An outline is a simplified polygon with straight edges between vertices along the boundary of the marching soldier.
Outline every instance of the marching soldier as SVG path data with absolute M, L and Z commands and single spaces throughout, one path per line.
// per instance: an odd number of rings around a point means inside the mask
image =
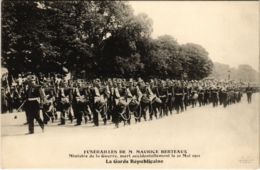
M 174 90 L 175 92 L 175 107 L 177 111 L 177 113 L 179 113 L 181 109 L 181 113 L 184 109 L 183 103 L 184 91 L 184 90 L 180 81 L 179 82 L 178 81 Z
M 58 89 L 57 108 L 57 111 L 60 111 L 60 117 L 61 121 L 59 125 L 65 125 L 66 116 L 68 115 L 69 118 L 72 123 L 73 119 L 71 111 L 71 98 L 72 94 L 71 89 L 65 89 L 65 84 L 62 82 L 58 84 L 60 84 L 60 87 Z
M 26 94 L 26 99 L 27 99 L 24 106 L 24 109 L 28 118 L 28 123 L 29 133 L 27 134 L 33 134 L 34 132 L 34 119 L 36 119 L 40 126 L 43 132 L 44 130 L 44 124 L 41 118 L 40 117 L 40 109 L 41 101 L 45 100 L 44 99 L 44 94 L 41 87 L 37 85 L 36 84 L 36 78 L 34 75 L 30 75 L 28 78 L 29 89 L 28 90 Z
M 211 92 L 213 107 L 214 107 L 218 106 L 219 96 L 218 90 L 216 86 L 213 86 Z
M 190 91 L 190 89 L 191 87 L 189 83 L 188 85 L 187 81 L 184 85 L 184 109 L 187 110 L 187 108 L 189 105 Z
M 105 110 L 105 101 L 104 97 L 100 92 L 101 83 L 99 79 L 96 79 L 93 83 L 93 87 L 91 91 L 91 98 L 93 105 L 92 104 L 93 117 L 93 121 L 95 126 L 99 126 L 99 113 L 103 119 L 105 125 L 106 123 L 106 118 L 104 114 Z
M 209 87 L 206 85 L 203 87 L 205 88 L 204 99 L 204 105 L 208 104 L 210 101 L 211 94 L 210 91 Z
M 160 113 L 159 117 L 166 116 L 168 116 L 168 111 L 167 106 L 169 98 L 168 93 L 168 88 L 166 86 L 166 82 L 162 80 L 159 87 L 158 91 L 160 100 L 162 101 L 160 109 Z
M 198 98 L 198 88 L 195 83 L 196 82 L 190 81 L 192 82 L 192 86 L 190 90 L 191 97 L 191 101 L 192 107 L 193 108 L 196 106 Z
M 198 98 L 199 106 L 201 107 L 204 103 L 204 88 L 200 85 L 202 84 L 199 84 L 198 89 Z
M 131 102 L 129 104 L 129 112 L 133 112 L 134 113 L 135 121 L 136 122 L 140 122 L 141 116 L 142 116 L 141 114 L 140 105 L 141 95 L 142 95 L 140 90 L 138 86 L 137 87 L 137 82 L 135 82 L 131 79 L 130 78 L 129 84 L 129 88 L 128 88 L 132 97 L 131 98 Z
M 154 119 L 153 118 L 154 115 L 157 120 L 158 117 L 157 112 L 159 112 L 162 102 L 160 98 L 159 99 L 159 95 L 158 84 L 155 84 L 158 82 L 155 82 L 155 81 L 151 79 L 150 82 L 150 87 L 148 87 L 152 90 L 151 91 L 150 93 L 154 95 L 153 96 L 150 106 L 150 120 Z
M 6 91 L 2 86 L 1 88 L 1 113 L 6 113 L 7 112 L 8 104 L 7 100 Z
M 75 111 L 74 114 L 77 121 L 76 122 L 76 126 L 77 126 L 81 125 L 82 119 L 83 116 L 86 109 L 87 109 L 85 92 L 83 88 L 81 88 L 81 84 L 79 83 L 77 87 L 76 87 L 74 92 L 75 108 L 77 108 L 73 110 Z
M 140 100 L 141 114 L 145 121 L 146 121 L 146 113 L 149 109 L 150 103 L 150 99 L 149 101 L 147 90 L 147 86 L 143 80 L 139 78 L 138 83 L 139 81 L 140 96 Z M 139 120 L 140 122 L 140 119 Z
M 171 115 L 173 111 L 173 104 L 175 99 L 174 96 L 174 90 L 173 83 L 169 80 L 167 81 L 168 95 L 168 99 L 167 106 L 170 113 Z
M 112 113 L 114 109 L 114 101 L 113 103 L 114 97 L 113 99 L 114 95 L 114 88 L 113 83 L 111 79 L 108 79 L 108 83 L 107 86 L 108 90 L 106 91 L 109 91 L 109 95 L 107 101 L 107 120 L 110 120 L 112 116 Z
M 253 90 L 249 83 L 248 84 L 248 88 L 247 86 L 246 91 L 247 99 L 248 103 L 251 103 L 252 96 Z
M 47 124 L 48 123 L 51 118 L 52 122 L 54 122 L 54 118 L 58 119 L 57 118 L 57 115 L 55 118 L 55 110 L 54 106 L 55 96 L 54 89 L 50 88 L 43 89 L 44 91 L 44 95 L 45 97 L 43 103 L 43 107 L 42 111 L 43 115 L 43 120 L 44 124 Z

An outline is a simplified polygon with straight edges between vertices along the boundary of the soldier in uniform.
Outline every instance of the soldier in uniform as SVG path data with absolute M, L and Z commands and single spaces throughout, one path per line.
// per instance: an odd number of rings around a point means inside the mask
M 49 87 L 48 89 L 48 87 L 44 89 L 44 94 L 45 98 L 43 102 L 43 110 L 42 108 L 43 116 L 43 120 L 44 124 L 47 124 L 48 123 L 51 118 L 52 122 L 54 122 L 54 118 L 56 118 L 55 115 L 55 109 L 54 105 L 55 97 L 54 89 Z
M 149 87 L 151 90 L 151 94 L 153 94 L 153 96 L 150 106 L 150 120 L 154 119 L 153 118 L 154 115 L 157 120 L 158 117 L 157 112 L 159 112 L 161 105 L 162 102 L 160 98 L 159 99 L 158 83 L 157 81 L 151 80 L 150 81 L 150 87 Z
M 130 92 L 131 98 L 131 102 L 129 104 L 129 112 L 133 112 L 134 113 L 135 121 L 136 122 L 140 122 L 141 116 L 142 116 L 141 113 L 140 103 L 141 97 L 142 95 L 140 90 L 138 86 L 137 87 L 137 82 L 135 82 L 131 79 L 129 82 L 129 88 L 128 88 Z
M 6 98 L 7 96 L 8 109 L 9 113 L 12 113 L 13 111 L 14 101 L 13 96 L 14 92 L 14 88 L 12 86 L 11 89 L 10 87 L 8 91 L 7 89 Z
M 123 120 L 125 124 L 126 122 L 124 121 L 128 121 L 129 115 L 126 115 L 130 113 L 125 109 L 127 108 L 126 97 L 126 90 L 121 81 L 121 79 L 119 79 L 117 80 L 117 84 L 114 88 L 114 107 L 113 120 L 115 124 L 116 128 L 118 128 L 121 121 L 122 120 Z
M 216 86 L 214 85 L 212 88 L 211 92 L 213 107 L 214 107 L 218 106 L 219 96 L 218 90 Z
M 27 99 L 24 106 L 24 109 L 28 118 L 28 122 L 29 134 L 33 134 L 34 132 L 34 119 L 36 119 L 40 126 L 43 132 L 44 130 L 44 124 L 41 118 L 40 117 L 40 109 L 41 101 L 45 100 L 44 99 L 44 94 L 41 87 L 37 85 L 36 84 L 36 76 L 32 75 L 31 74 L 28 78 L 29 89 L 28 90 L 26 93 L 26 99 Z
M 106 97 L 108 97 L 107 100 L 107 120 L 110 120 L 112 116 L 114 108 L 114 101 L 113 103 L 114 98 L 113 100 L 114 94 L 114 88 L 113 83 L 111 79 L 108 79 L 107 86 L 108 89 L 106 90 L 109 91 L 109 95 Z
M 6 94 L 6 88 L 5 90 L 2 86 L 1 89 L 1 113 L 6 113 L 7 112 L 8 104 Z
M 99 114 L 100 114 L 104 122 L 105 125 L 107 120 L 105 114 L 105 100 L 103 95 L 100 91 L 101 85 L 101 83 L 99 79 L 95 79 L 93 83 L 93 87 L 91 91 L 91 98 L 93 105 L 92 103 L 93 120 L 95 126 L 99 126 Z
M 191 98 L 192 108 L 196 107 L 197 102 L 198 98 L 198 87 L 195 80 L 194 83 L 192 80 L 191 94 Z
M 222 98 L 222 102 L 224 107 L 226 107 L 228 104 L 228 90 L 226 86 L 223 86 L 221 90 Z
M 77 120 L 76 125 L 81 125 L 83 115 L 85 118 L 85 122 L 86 124 L 87 120 L 85 116 L 86 113 L 88 108 L 87 107 L 87 92 L 85 88 L 81 87 L 81 85 L 79 82 L 78 85 L 75 89 L 74 97 L 75 99 L 75 105 L 76 111 L 74 113 L 76 120 Z
M 204 96 L 204 105 L 205 105 L 209 104 L 211 95 L 209 87 L 206 83 L 204 86 L 205 91 Z
M 169 98 L 168 91 L 168 87 L 166 86 L 166 82 L 162 80 L 158 89 L 158 93 L 160 94 L 158 94 L 161 101 L 162 101 L 160 109 L 160 113 L 159 117 L 166 116 L 168 116 L 168 111 L 167 106 Z
M 204 105 L 204 89 L 201 84 L 201 83 L 200 81 L 198 88 L 198 98 L 199 106 L 202 107 L 200 106 Z
M 61 121 L 59 125 L 65 125 L 66 116 L 68 115 L 69 118 L 72 123 L 73 119 L 71 111 L 71 106 L 72 100 L 71 98 L 72 94 L 71 89 L 67 88 L 65 88 L 65 84 L 62 82 L 59 83 L 60 86 L 58 91 L 57 106 L 57 111 L 59 111 L 61 112 L 60 117 Z
M 248 82 L 248 86 L 245 91 L 247 96 L 247 99 L 248 103 L 251 103 L 252 96 L 253 90 L 249 83 Z
M 167 80 L 167 84 L 166 84 L 168 92 L 168 98 L 167 107 L 170 113 L 171 115 L 173 111 L 173 104 L 175 99 L 174 96 L 174 90 L 173 83 L 169 80 Z
M 174 102 L 175 108 L 178 114 L 179 113 L 181 109 L 181 113 L 184 109 L 183 103 L 184 91 L 184 87 L 183 89 L 182 85 L 180 81 L 178 82 L 177 83 L 174 90 L 175 92 L 175 100 Z
M 187 108 L 189 105 L 189 104 L 190 98 L 189 100 L 190 96 L 190 92 L 191 84 L 190 85 L 187 81 L 184 85 L 184 109 L 187 110 Z
M 150 101 L 148 97 L 147 86 L 143 80 L 139 79 L 139 88 L 141 93 L 140 94 L 141 99 L 140 100 L 141 114 L 145 121 L 147 120 L 146 117 L 147 112 L 149 109 L 150 105 Z M 139 120 L 140 122 L 140 119 Z

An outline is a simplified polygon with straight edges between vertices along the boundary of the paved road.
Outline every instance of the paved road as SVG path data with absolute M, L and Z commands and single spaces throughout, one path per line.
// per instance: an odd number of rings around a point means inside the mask
M 24 135 L 27 131 L 27 126 L 22 125 L 25 120 L 24 113 L 17 113 L 18 118 L 14 120 L 14 114 L 7 114 L 1 115 L 2 125 L 2 167 L 9 168 L 23 168 L 30 167 L 37 168 L 41 167 L 50 168 L 94 168 L 92 167 L 107 168 L 113 166 L 117 168 L 126 167 L 138 168 L 142 166 L 148 168 L 243 168 L 256 168 L 258 164 L 259 154 L 259 94 L 254 94 L 252 103 L 248 104 L 244 97 L 240 103 L 229 106 L 225 109 L 221 106 L 214 108 L 210 105 L 201 107 L 190 108 L 185 112 L 160 119 L 138 123 L 134 123 L 130 126 L 122 126 L 118 130 L 111 124 L 104 126 L 94 127 L 90 124 L 75 127 L 71 123 L 63 127 L 57 126 L 57 122 L 47 126 L 43 134 L 39 126 L 35 127 L 35 135 Z M 106 163 L 106 159 L 100 158 L 95 159 L 91 158 L 70 158 L 68 154 L 80 154 L 89 149 L 120 149 L 127 150 L 145 149 L 149 150 L 154 149 L 159 150 L 185 150 L 192 155 L 199 155 L 199 157 L 193 158 L 163 158 L 164 163 L 152 164 L 112 164 Z

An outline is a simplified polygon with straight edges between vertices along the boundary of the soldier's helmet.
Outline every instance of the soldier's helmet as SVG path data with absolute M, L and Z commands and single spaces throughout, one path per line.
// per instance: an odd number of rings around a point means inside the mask
M 130 77 L 129 82 L 129 83 L 133 83 L 134 82 L 132 77 L 131 79 Z
M 31 74 L 32 75 L 28 75 L 27 77 L 27 81 L 29 85 L 36 85 L 36 76 Z
M 97 85 L 95 86 L 100 85 L 101 85 L 101 82 L 99 78 L 98 78 L 93 81 L 93 85 Z
M 167 86 L 166 85 L 166 81 L 162 80 L 160 82 L 160 86 L 163 87 Z
M 77 79 L 76 83 L 79 88 L 82 84 L 82 81 L 78 80 Z
M 138 80 L 139 83 L 142 83 L 143 82 L 142 78 L 139 77 Z
M 113 83 L 112 79 L 108 79 L 107 83 L 110 87 L 111 85 L 112 87 Z
M 127 83 L 126 82 L 127 86 L 132 86 L 134 83 L 132 78 L 131 77 Z
M 117 84 L 121 84 L 122 82 L 122 80 L 121 79 L 117 79 Z
M 32 81 L 36 81 L 36 76 L 32 74 L 31 74 L 27 76 L 27 81 L 31 82 Z

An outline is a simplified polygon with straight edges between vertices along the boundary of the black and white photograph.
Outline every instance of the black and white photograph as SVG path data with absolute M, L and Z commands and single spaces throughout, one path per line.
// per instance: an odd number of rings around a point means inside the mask
M 166 169 L 255 169 L 259 168 L 259 144 L 260 140 L 259 125 L 260 100 L 259 45 L 259 1 L 120 1 L 54 0 L 49 1 L 1 0 L 1 7 L 1 156 L 0 169 L 32 168 L 87 169 Z

